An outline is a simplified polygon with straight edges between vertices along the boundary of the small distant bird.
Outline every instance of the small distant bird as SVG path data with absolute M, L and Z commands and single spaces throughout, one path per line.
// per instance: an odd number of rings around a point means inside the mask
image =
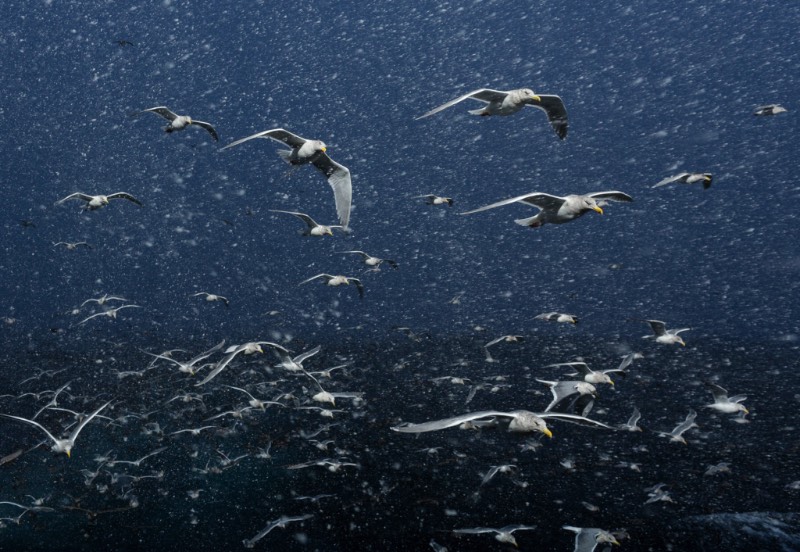
M 251 539 L 245 539 L 242 541 L 245 548 L 253 549 L 256 543 L 274 529 L 277 528 L 286 528 L 289 523 L 304 521 L 314 516 L 310 514 L 298 516 L 282 516 L 279 518 L 270 522 L 266 527 Z
M 132 42 L 124 39 L 118 39 L 120 40 L 116 40 L 116 44 L 121 47 L 132 46 L 136 45 Z
M 620 369 L 611 369 L 599 371 L 596 371 L 590 368 L 587 363 L 578 361 L 574 362 L 570 362 L 553 364 L 547 366 L 547 368 L 554 367 L 568 367 L 572 368 L 577 372 L 566 375 L 570 377 L 575 376 L 582 376 L 584 381 L 593 384 L 605 383 L 613 386 L 614 383 L 608 374 L 613 373 L 620 373 Z
M 540 211 L 537 215 L 528 218 L 514 220 L 519 225 L 536 228 L 548 223 L 553 224 L 561 224 L 573 221 L 590 211 L 594 211 L 602 215 L 604 212 L 601 206 L 606 205 L 608 201 L 627 202 L 633 202 L 632 197 L 622 192 L 616 191 L 605 191 L 588 194 L 573 194 L 563 197 L 537 192 L 530 193 L 504 200 L 459 214 L 467 215 L 515 203 L 523 203 L 537 207 Z
M 550 404 L 546 407 L 545 412 L 549 412 L 567 398 L 577 395 L 570 403 L 567 407 L 567 409 L 574 407 L 580 412 L 580 416 L 584 417 L 590 412 L 597 394 L 596 388 L 593 384 L 583 381 L 549 381 L 536 378 L 537 381 L 546 385 L 550 388 L 553 398 Z
M 678 442 L 687 445 L 686 439 L 681 436 L 690 429 L 700 427 L 694 422 L 698 414 L 692 409 L 690 409 L 689 413 L 684 421 L 679 424 L 670 432 L 659 432 L 659 435 L 665 437 L 670 437 L 670 442 Z
M 608 544 L 621 545 L 612 533 L 598 528 L 582 528 L 564 525 L 562 529 L 576 533 L 574 552 L 593 552 L 599 544 Z
M 453 205 L 454 201 L 452 198 L 439 196 L 432 194 L 428 194 L 426 195 L 414 196 L 414 198 L 425 198 L 428 205 L 441 205 L 445 204 L 449 206 Z
M 114 308 L 101 312 L 92 315 L 84 319 L 77 324 L 82 325 L 94 318 L 102 316 L 106 316 L 115 320 L 117 319 L 117 315 L 120 310 L 127 308 L 143 308 L 138 305 L 127 304 L 119 307 Z
M 783 107 L 778 104 L 769 104 L 767 105 L 759 106 L 754 112 L 754 116 L 767 116 L 780 114 L 789 111 Z
M 127 299 L 121 297 L 108 295 L 109 294 L 105 294 L 98 298 L 91 298 L 84 301 L 81 305 L 81 307 L 85 306 L 88 303 L 94 302 L 101 306 L 105 304 L 110 301 L 121 301 L 126 303 Z
M 643 320 L 650 325 L 654 333 L 653 335 L 642 336 L 645 338 L 655 338 L 656 342 L 663 344 L 679 344 L 685 347 L 685 343 L 679 335 L 681 333 L 689 330 L 692 328 L 683 328 L 675 330 L 667 330 L 664 321 L 654 320 Z
M 353 250 L 349 251 L 344 251 L 340 253 L 347 254 L 357 254 L 361 255 L 365 264 L 370 267 L 375 271 L 378 271 L 381 264 L 385 263 L 394 269 L 398 268 L 398 263 L 393 260 L 388 259 L 384 259 L 372 256 L 363 251 L 357 250 Z
M 158 114 L 170 123 L 164 128 L 165 132 L 170 133 L 183 130 L 191 125 L 195 125 L 204 128 L 212 137 L 215 141 L 219 140 L 218 134 L 214 127 L 209 123 L 192 119 L 189 115 L 178 115 L 166 107 L 160 106 L 146 109 L 142 111 L 134 113 L 130 116 L 137 116 L 148 112 Z
M 544 320 L 553 322 L 574 324 L 578 324 L 579 320 L 576 316 L 569 314 L 554 312 L 549 312 L 540 314 L 534 317 L 534 319 Z
M 708 189 L 712 184 L 713 177 L 711 173 L 695 173 L 683 172 L 664 179 L 651 187 L 655 188 L 676 182 L 691 184 L 698 182 L 702 182 L 704 189 Z
M 727 390 L 718 385 L 708 382 L 706 385 L 714 396 L 714 403 L 705 406 L 723 413 L 736 414 L 741 412 L 745 414 L 749 414 L 748 409 L 741 403 L 748 398 L 744 395 L 739 395 L 728 397 Z
M 25 219 L 20 219 L 19 221 L 20 225 L 24 228 L 34 228 L 38 227 L 36 225 L 33 221 Z
M 453 530 L 453 534 L 474 534 L 495 533 L 494 538 L 501 543 L 508 543 L 518 548 L 518 544 L 513 535 L 514 532 L 522 530 L 535 530 L 537 526 L 517 525 L 510 525 L 498 529 L 481 527 L 475 528 L 461 529 Z
M 507 91 L 501 91 L 484 88 L 472 91 L 431 110 L 416 119 L 421 119 L 435 114 L 467 99 L 472 99 L 485 102 L 487 105 L 480 109 L 468 111 L 471 114 L 481 116 L 490 116 L 494 115 L 507 116 L 518 112 L 526 106 L 536 107 L 546 113 L 552 128 L 560 139 L 566 138 L 568 127 L 568 120 L 566 108 L 561 98 L 555 95 L 543 95 L 535 94 L 530 88 L 524 88 Z
M 638 425 L 638 423 L 641 418 L 641 414 L 638 408 L 635 406 L 633 412 L 629 419 L 626 423 L 619 426 L 619 429 L 634 432 L 641 432 L 642 430 Z
M 303 221 L 307 225 L 307 229 L 303 233 L 304 236 L 323 236 L 328 235 L 333 236 L 333 229 L 343 229 L 343 226 L 337 225 L 325 225 L 319 224 L 312 218 L 308 215 L 304 213 L 280 210 L 269 210 L 272 212 L 289 214 L 294 216 Z
M 229 307 L 229 300 L 225 297 L 214 294 L 207 292 L 203 291 L 191 295 L 191 297 L 205 296 L 205 300 L 209 302 L 215 302 L 213 301 L 222 302 L 227 307 Z
M 363 298 L 364 294 L 364 288 L 362 283 L 359 279 L 355 278 L 338 275 L 336 276 L 328 274 L 322 273 L 302 281 L 299 285 L 301 285 L 317 279 L 323 279 L 328 286 L 333 286 L 348 285 L 352 283 L 356 286 L 360 297 Z
M 281 128 L 268 130 L 237 140 L 221 149 L 225 150 L 255 138 L 267 138 L 287 144 L 291 149 L 278 151 L 278 155 L 286 162 L 294 166 L 304 165 L 310 163 L 321 172 L 327 179 L 334 192 L 336 209 L 339 220 L 343 227 L 347 228 L 349 224 L 352 196 L 352 190 L 351 177 L 349 169 L 331 159 L 326 153 L 327 147 L 325 143 L 319 140 L 308 140 Z
M 64 246 L 68 250 L 73 251 L 71 250 L 75 250 L 80 246 L 84 246 L 90 249 L 93 249 L 87 242 L 83 241 L 79 242 L 61 242 L 53 243 L 53 247 Z
M 134 203 L 139 206 L 143 206 L 141 202 L 129 193 L 123 192 L 119 192 L 107 195 L 90 195 L 78 192 L 76 192 L 58 201 L 57 204 L 62 204 L 67 201 L 73 199 L 77 199 L 87 202 L 83 207 L 84 210 L 97 210 L 109 204 L 110 200 L 115 199 L 124 199 Z
M 496 362 L 489 352 L 489 348 L 501 342 L 506 343 L 520 343 L 524 341 L 524 336 L 518 335 L 505 335 L 492 340 L 484 345 L 484 350 L 487 362 Z

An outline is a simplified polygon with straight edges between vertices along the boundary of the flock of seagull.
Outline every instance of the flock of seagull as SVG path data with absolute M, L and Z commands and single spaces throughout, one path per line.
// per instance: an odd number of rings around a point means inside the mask
M 134 461 L 119 460 L 113 452 L 98 457 L 96 470 L 83 470 L 87 488 L 103 493 L 114 487 L 116 496 L 133 508 L 138 506 L 137 485 L 149 478 L 158 479 L 164 473 L 120 473 L 107 470 L 123 463 L 140 469 L 148 459 L 165 452 L 171 445 L 162 444 L 184 439 L 203 439 L 206 434 L 220 436 L 237 430 L 243 422 L 259 413 L 287 410 L 310 411 L 332 420 L 345 410 L 335 408 L 348 400 L 355 408 L 365 400 L 361 391 L 341 391 L 331 375 L 335 369 L 346 373 L 349 363 L 314 372 L 303 365 L 321 351 L 318 346 L 297 354 L 273 341 L 256 341 L 226 346 L 224 341 L 207 350 L 178 361 L 181 351 L 145 352 L 153 360 L 140 372 L 118 372 L 119 379 L 130 377 L 145 378 L 150 370 L 158 370 L 190 388 L 162 400 L 159 409 L 181 405 L 183 409 L 169 411 L 169 421 L 197 420 L 198 426 L 166 431 L 145 412 L 134 412 L 113 398 L 104 401 L 87 415 L 58 406 L 59 397 L 77 398 L 70 393 L 73 380 L 56 389 L 1 396 L 2 400 L 25 402 L 32 395 L 36 404 L 24 403 L 36 413 L 28 417 L 3 413 L 2 418 L 36 429 L 51 450 L 71 457 L 79 436 L 90 426 L 124 427 L 138 418 L 147 437 L 159 440 L 159 447 Z M 638 424 L 641 414 L 637 407 L 626 423 L 610 424 L 589 417 L 602 385 L 615 386 L 612 376 L 625 376 L 640 355 L 632 352 L 616 368 L 596 371 L 580 360 L 547 366 L 573 370 L 562 380 L 535 379 L 552 394 L 552 400 L 540 413 L 527 410 L 482 410 L 419 423 L 398 423 L 390 428 L 397 433 L 417 435 L 454 428 L 481 432 L 499 426 L 516 433 L 531 433 L 554 437 L 547 422 L 566 422 L 606 431 L 642 431 Z M 304 235 L 316 237 L 333 236 L 335 230 L 348 233 L 352 198 L 351 171 L 328 156 L 325 142 L 303 138 L 285 129 L 275 128 L 244 137 L 224 146 L 223 151 L 257 138 L 274 140 L 290 147 L 277 152 L 291 166 L 311 165 L 323 174 L 332 190 L 339 225 L 322 225 L 303 212 L 275 209 L 271 212 L 291 215 L 305 224 Z M 530 228 L 571 222 L 591 211 L 601 214 L 608 202 L 632 202 L 633 198 L 620 190 L 559 196 L 538 192 L 528 193 L 460 213 L 468 215 L 521 202 L 539 209 L 536 215 L 514 221 Z M 567 137 L 568 121 L 565 105 L 559 96 L 539 94 L 527 88 L 507 91 L 479 89 L 460 96 L 419 116 L 421 120 L 470 99 L 485 104 L 469 113 L 482 117 L 514 115 L 529 106 L 544 111 L 556 136 L 562 140 Z M 591 552 L 602 546 L 619 545 L 627 536 L 626 532 L 566 525 L 562 529 L 575 534 L 574 552 Z M 714 401 L 703 406 L 723 415 L 734 415 L 746 423 L 745 395 L 729 396 L 727 390 L 713 382 L 706 383 Z M 215 141 L 220 139 L 214 125 L 158 106 L 134 114 L 154 113 L 167 120 L 168 134 L 195 126 L 205 129 Z M 532 525 L 509 525 L 498 528 L 478 527 L 453 529 L 452 534 L 477 538 L 487 534 L 504 544 L 519 545 L 513 533 L 537 529 Z M 56 203 L 81 200 L 85 211 L 95 211 L 118 199 L 143 207 L 143 202 L 125 191 L 98 196 L 75 191 Z M 102 316 L 114 319 L 122 309 L 142 308 L 119 296 L 105 295 L 85 301 L 81 307 L 93 302 L 103 309 L 82 319 L 77 327 Z M 290 470 L 321 468 L 330 472 L 361 468 L 341 450 L 334 457 L 318 458 L 285 466 Z M 222 442 L 210 440 L 212 452 L 198 473 L 205 475 L 232 469 L 250 455 L 233 458 L 222 450 Z M 690 328 L 670 329 L 660 320 L 641 320 L 653 330 L 649 337 L 662 346 L 686 345 L 680 335 Z M 252 367 L 230 376 L 229 366 L 242 366 L 270 349 L 278 360 L 266 373 L 280 376 L 266 383 Z M 280 516 L 242 544 L 251 549 L 273 530 L 312 519 L 312 514 Z M 53 510 L 41 499 L 26 505 L 8 501 L 0 503 L 22 510 L 21 515 L 0 517 L 0 525 L 19 523 L 25 514 L 45 515 Z M 329 286 L 354 286 L 362 298 L 365 291 L 360 278 L 320 273 L 299 283 L 320 282 Z M 685 434 L 696 427 L 697 412 L 690 407 L 688 415 L 674 429 L 657 432 L 670 441 L 687 445 Z M 654 187 L 677 183 L 711 185 L 712 174 L 684 172 L 661 180 Z M 524 341 L 523 335 L 505 335 L 488 341 L 483 348 L 486 362 L 497 362 L 488 349 Z M 359 249 L 340 252 L 360 256 L 371 271 L 384 264 L 397 269 L 398 261 L 374 257 Z M 546 311 L 535 319 L 571 325 L 579 323 L 577 315 Z M 208 302 L 231 303 L 227 298 L 206 290 L 191 295 Z M 432 205 L 453 205 L 453 199 L 430 194 L 419 196 Z M 223 393 L 234 406 L 228 410 L 209 404 L 215 394 Z M 652 488 L 649 502 L 671 500 L 661 484 Z M 786 112 L 780 105 L 760 106 L 754 114 L 763 116 Z M 321 451 L 328 451 L 334 440 L 315 442 L 316 433 L 305 440 Z M 484 479 L 484 484 L 497 474 L 514 469 L 505 465 L 493 467 Z M 72 250 L 89 243 L 61 241 L 53 245 Z M 19 451 L 0 459 L 0 465 L 17 461 L 23 453 Z M 271 459 L 269 444 L 252 457 Z M 447 549 L 432 539 L 429 547 L 441 552 Z M 199 498 L 201 489 L 190 491 L 189 499 Z M 197 457 L 204 449 L 195 444 L 192 449 Z M 223 356 L 218 361 L 207 361 L 220 352 Z M 296 497 L 318 502 L 322 497 Z

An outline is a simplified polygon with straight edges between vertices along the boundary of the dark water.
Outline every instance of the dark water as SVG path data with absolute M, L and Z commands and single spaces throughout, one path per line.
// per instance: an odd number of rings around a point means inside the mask
M 19 549 L 144 549 L 169 547 L 211 549 L 236 548 L 280 515 L 314 514 L 308 521 L 271 532 L 257 545 L 267 549 L 329 549 L 422 550 L 432 538 L 452 550 L 504 548 L 489 537 L 455 537 L 448 530 L 475 526 L 536 525 L 538 530 L 516 533 L 521 549 L 570 550 L 571 537 L 559 528 L 564 524 L 626 530 L 631 538 L 622 545 L 631 550 L 714 549 L 698 516 L 734 513 L 797 512 L 799 491 L 786 487 L 797 479 L 798 460 L 794 418 L 798 398 L 786 387 L 798 349 L 789 343 L 756 344 L 707 339 L 681 350 L 649 346 L 626 378 L 618 378 L 614 389 L 602 388 L 592 416 L 613 425 L 624 422 L 635 404 L 642 410 L 642 433 L 612 432 L 552 422 L 553 439 L 534 437 L 542 446 L 533 451 L 520 448 L 530 437 L 494 429 L 478 431 L 451 429 L 418 437 L 390 432 L 389 426 L 481 410 L 543 409 L 550 398 L 532 377 L 554 378 L 559 372 L 543 365 L 581 354 L 594 366 L 615 365 L 619 349 L 604 341 L 554 335 L 496 353 L 499 363 L 488 365 L 482 360 L 481 342 L 471 338 L 362 343 L 348 336 L 309 361 L 307 368 L 330 366 L 347 357 L 352 364 L 325 386 L 331 391 L 363 391 L 363 402 L 337 401 L 343 411 L 330 420 L 310 411 L 273 407 L 264 412 L 250 411 L 243 420 L 225 419 L 217 430 L 198 436 L 143 435 L 156 422 L 165 433 L 199 425 L 215 413 L 244 403 L 238 394 L 220 384 L 258 389 L 254 384 L 283 377 L 284 381 L 257 396 L 273 399 L 278 390 L 302 396 L 303 379 L 267 369 L 273 359 L 249 360 L 224 372 L 202 391 L 212 391 L 203 403 L 165 402 L 182 391 L 194 391 L 191 377 L 159 368 L 120 380 L 115 372 L 145 367 L 150 360 L 142 354 L 116 353 L 110 343 L 93 354 L 49 351 L 3 359 L 6 366 L 28 364 L 40 369 L 67 368 L 66 372 L 20 386 L 5 378 L 3 385 L 16 390 L 50 388 L 71 380 L 71 392 L 90 398 L 84 411 L 112 397 L 116 403 L 105 413 L 114 419 L 128 412 L 155 411 L 145 419 L 112 424 L 93 422 L 82 432 L 72 458 L 37 449 L 4 466 L 4 498 L 25 502 L 24 495 L 45 496 L 55 512 L 33 513 L 1 530 L 4 544 Z M 701 406 L 711 399 L 701 383 L 717 374 L 732 392 L 747 389 L 750 423 L 740 425 Z M 776 537 L 763 529 L 746 534 L 728 549 L 793 550 L 798 536 L 796 518 L 788 518 L 788 536 Z M 78 470 L 95 468 L 94 456 L 112 449 L 116 459 L 134 460 L 163 446 L 170 447 L 136 467 L 119 465 L 104 469 L 88 487 Z M 444 374 L 468 378 L 474 385 L 496 375 L 507 375 L 508 388 L 479 390 L 467 406 L 468 385 L 430 382 Z M 688 446 L 669 442 L 655 431 L 668 431 L 684 418 L 689 406 L 697 409 L 699 429 L 687 433 Z M 34 443 L 38 433 L 11 422 L 5 425 L 3 444 L 7 448 Z M 287 465 L 333 457 L 359 464 L 334 473 L 320 467 L 288 471 Z M 675 502 L 647 504 L 646 488 L 663 482 Z M 500 474 L 483 486 L 480 475 L 496 464 L 516 464 L 513 475 Z M 4 410 L 31 415 L 30 399 L 4 399 Z M 315 438 L 335 441 L 325 453 L 304 436 L 328 424 L 332 426 Z M 110 474 L 152 475 L 161 472 L 160 478 L 134 482 Z M 300 495 L 335 494 L 310 505 L 293 499 Z M 704 476 L 708 466 L 729 462 L 730 472 Z M 56 428 L 65 415 L 44 413 L 42 424 Z M 226 468 L 217 450 L 231 457 L 251 455 Z M 252 456 L 272 442 L 269 460 Z M 729 534 L 742 524 L 730 521 L 722 533 Z M 221 473 L 199 473 L 210 466 L 220 466 Z M 203 489 L 198 499 L 189 499 L 187 491 Z M 600 511 L 590 512 L 581 502 L 597 505 Z M 440 446 L 434 455 L 420 450 Z M 574 470 L 561 466 L 571 459 Z

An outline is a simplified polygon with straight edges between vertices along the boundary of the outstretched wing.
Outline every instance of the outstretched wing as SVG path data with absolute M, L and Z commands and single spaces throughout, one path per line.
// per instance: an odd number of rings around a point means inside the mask
M 514 417 L 513 413 L 493 411 L 481 411 L 457 416 L 449 418 L 416 424 L 412 424 L 408 423 L 390 428 L 394 431 L 405 433 L 419 433 L 435 431 L 452 427 L 458 426 L 464 423 L 483 418 L 492 417 Z
M 209 123 L 201 121 L 193 120 L 191 124 L 199 126 L 203 128 L 209 132 L 216 142 L 219 140 L 218 134 L 214 127 Z
M 526 203 L 545 210 L 557 210 L 564 202 L 565 198 L 543 193 L 530 193 L 504 200 L 469 211 L 461 213 L 463 215 L 472 214 L 490 209 L 507 205 L 518 202 Z
M 348 228 L 352 198 L 352 188 L 350 171 L 342 165 L 334 161 L 326 154 L 322 153 L 313 160 L 313 165 L 325 175 L 334 192 L 337 214 L 341 223 L 344 228 Z
M 544 419 L 553 419 L 577 424 L 587 426 L 614 430 L 615 428 L 595 420 L 581 416 L 571 414 L 547 412 L 548 413 L 537 413 L 538 416 Z
M 650 326 L 656 337 L 666 335 L 666 327 L 664 322 L 657 320 L 645 320 Z
M 608 200 L 622 202 L 632 202 L 633 198 L 627 194 L 619 191 L 604 191 L 590 194 L 588 196 L 596 200 Z
M 540 99 L 540 103 L 527 103 L 527 105 L 541 109 L 547 114 L 551 126 L 561 140 L 566 139 L 568 128 L 568 120 L 566 108 L 561 98 L 556 95 L 538 95 Z
M 34 426 L 38 428 L 44 432 L 53 442 L 58 443 L 59 440 L 55 437 L 45 428 L 37 422 L 23 418 L 11 415 L 5 414 L 0 414 L 1 416 L 21 421 Z
M 301 282 L 297 285 L 301 285 L 309 282 L 319 278 L 325 278 L 326 282 L 334 277 L 331 274 L 321 273 L 305 280 Z
M 148 112 L 154 113 L 159 115 L 170 121 L 172 121 L 179 116 L 173 112 L 166 107 L 160 106 L 142 110 L 144 111 L 132 114 L 137 115 Z
M 270 210 L 271 212 L 282 213 L 293 215 L 305 222 L 311 229 L 319 225 L 308 215 L 304 213 L 287 211 L 281 210 Z
M 70 436 L 70 440 L 74 443 L 82 429 L 95 417 L 105 408 L 112 402 L 109 401 L 103 405 L 96 410 L 90 415 L 82 420 L 76 427 L 73 431 Z
M 88 202 L 92 200 L 93 196 L 77 192 L 79 193 L 73 193 L 58 201 L 57 203 L 60 204 L 71 199 L 80 199 Z
M 294 148 L 300 148 L 307 140 L 286 130 L 281 128 L 280 128 L 263 131 L 235 141 L 221 149 L 224 150 L 256 138 L 268 138 L 285 143 Z
M 683 172 L 679 174 L 666 178 L 662 180 L 653 186 L 652 187 L 654 188 L 666 185 L 671 183 L 676 182 L 688 176 L 688 173 Z
M 473 99 L 486 102 L 487 103 L 494 101 L 500 101 L 508 95 L 508 92 L 500 91 L 489 89 L 478 89 L 450 101 L 435 108 L 416 118 L 418 120 L 433 115 L 458 103 L 467 99 Z
M 136 198 L 130 194 L 125 192 L 118 192 L 108 195 L 107 197 L 109 200 L 114 199 L 125 199 L 134 203 L 140 206 L 144 205 Z

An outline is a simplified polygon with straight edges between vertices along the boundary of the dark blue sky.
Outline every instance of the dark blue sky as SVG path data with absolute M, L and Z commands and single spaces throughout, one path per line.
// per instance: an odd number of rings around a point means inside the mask
M 636 342 L 647 329 L 628 318 L 660 318 L 672 326 L 692 326 L 694 336 L 790 337 L 798 333 L 797 279 L 800 263 L 796 177 L 800 7 L 792 3 L 697 2 L 543 3 L 526 10 L 510 10 L 506 2 L 443 3 L 249 2 L 221 8 L 217 2 L 98 3 L 58 2 L 6 2 L 0 20 L 2 63 L 0 194 L 5 214 L 0 262 L 3 315 L 17 319 L 15 335 L 46 336 L 49 328 L 70 328 L 77 319 L 65 313 L 101 292 L 120 294 L 146 308 L 112 324 L 69 331 L 104 337 L 127 331 L 208 338 L 266 337 L 273 330 L 310 339 L 337 328 L 363 327 L 378 336 L 397 324 L 437 332 L 469 333 L 477 324 L 496 332 L 562 332 L 531 319 L 540 312 L 560 309 L 582 317 L 579 332 Z M 298 236 L 299 222 L 268 209 L 304 210 L 322 222 L 335 223 L 332 194 L 320 175 L 307 167 L 288 175 L 272 142 L 253 142 L 223 153 L 217 147 L 274 126 L 327 142 L 330 155 L 353 173 L 352 235 L 318 240 Z M 470 101 L 418 122 L 414 116 L 476 87 L 507 89 L 525 86 L 564 98 L 570 117 L 570 136 L 559 143 L 538 109 L 507 118 L 476 118 L 465 113 L 478 105 Z M 603 217 L 591 213 L 572 224 L 529 230 L 512 222 L 536 212 L 519 204 L 463 218 L 456 213 L 533 190 L 562 195 L 616 189 L 634 196 L 634 204 L 611 204 Z M 199 128 L 167 136 L 157 116 L 128 117 L 129 113 L 160 104 L 214 124 L 222 137 L 217 145 Z M 121 189 L 140 197 L 146 207 L 118 203 L 95 213 L 80 214 L 76 205 L 52 205 L 70 192 L 107 193 Z M 361 276 L 367 291 L 362 302 L 353 290 L 296 284 L 319 272 Z M 677 186 L 650 189 L 660 179 L 683 170 L 714 173 L 713 188 Z M 401 269 L 366 275 L 348 248 L 398 260 Z M 188 297 L 202 289 L 230 298 L 229 311 Z M 430 207 L 413 197 L 430 192 L 454 197 L 453 209 Z M 772 119 L 751 116 L 756 105 L 781 102 L 790 112 Z M 57 241 L 90 241 L 94 250 L 68 252 L 50 246 Z M 464 290 L 461 306 L 447 301 Z M 284 317 L 264 316 L 276 308 Z

